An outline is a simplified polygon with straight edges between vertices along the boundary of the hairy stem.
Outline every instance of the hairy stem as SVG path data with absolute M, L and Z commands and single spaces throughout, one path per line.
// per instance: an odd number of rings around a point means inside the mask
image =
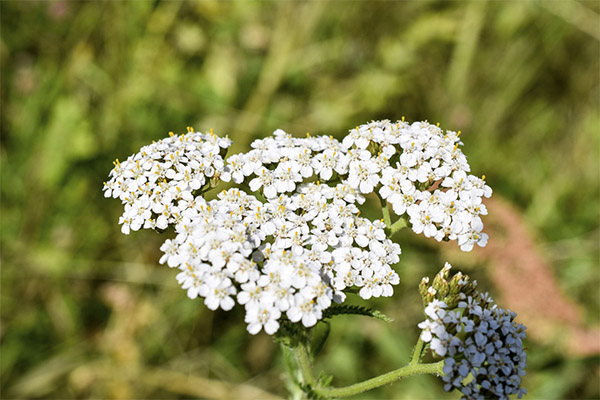
M 408 226 L 408 219 L 406 215 L 404 215 L 396 221 L 390 228 L 390 236 L 394 235 L 396 233 L 402 229 Z
M 311 387 L 315 387 L 315 379 L 312 373 L 312 369 L 308 349 L 306 344 L 303 340 L 299 340 L 297 344 L 293 347 L 293 351 L 296 357 L 297 362 L 305 384 Z
M 314 388 L 314 392 L 325 397 L 345 397 L 354 395 L 394 382 L 399 379 L 414 375 L 425 374 L 434 374 L 438 375 L 442 374 L 442 370 L 444 363 L 443 360 L 436 363 L 426 364 L 410 364 L 398 369 L 376 377 L 365 381 L 348 386 L 339 388 L 323 387 Z
M 304 394 L 299 383 L 300 373 L 294 360 L 294 354 L 290 348 L 283 344 L 280 345 L 282 351 L 284 363 L 285 364 L 289 379 L 286 381 L 286 385 L 289 391 L 289 398 L 295 400 L 299 400 L 303 398 Z
M 420 335 L 418 341 L 416 344 L 413 350 L 413 352 L 411 360 L 409 364 L 410 365 L 414 365 L 419 363 L 421 356 L 421 355 L 423 348 L 424 342 L 422 341 Z
M 391 229 L 392 225 L 391 217 L 390 214 L 387 201 L 382 198 L 380 194 L 376 191 L 375 192 L 380 202 L 382 213 L 383 219 L 386 226 L 386 228 Z
M 430 374 L 441 375 L 443 371 L 444 361 L 427 364 L 420 364 L 419 359 L 423 346 L 423 342 L 419 339 L 415 348 L 412 359 L 408 365 L 398 369 L 353 385 L 339 388 L 321 386 L 316 380 L 313 375 L 307 346 L 305 341 L 300 340 L 292 349 L 295 355 L 304 383 L 312 391 L 320 396 L 328 398 L 335 397 L 346 397 L 354 395 L 383 386 L 405 377 L 422 374 Z

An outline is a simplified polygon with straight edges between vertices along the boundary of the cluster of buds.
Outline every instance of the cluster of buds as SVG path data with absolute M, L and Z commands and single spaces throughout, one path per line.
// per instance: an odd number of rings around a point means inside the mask
M 421 295 L 424 307 L 435 300 L 444 302 L 448 308 L 454 308 L 465 295 L 470 296 L 475 290 L 477 285 L 477 281 L 472 281 L 468 275 L 464 275 L 459 271 L 450 278 L 450 271 L 452 266 L 447 262 L 439 273 L 435 276 L 431 285 L 429 283 L 429 277 L 424 277 L 419 285 L 419 292 Z
M 476 291 L 476 282 L 469 282 L 468 277 L 458 273 L 448 280 L 450 265 L 446 264 L 434 280 L 432 285 L 428 287 L 428 281 L 424 278 L 419 289 L 426 305 L 425 312 L 427 319 L 418 325 L 421 330 L 421 340 L 429 345 L 434 355 L 445 358 L 442 378 L 445 383 L 445 390 L 457 389 L 464 395 L 463 399 L 480 399 L 497 398 L 506 399 L 515 393 L 520 399 L 527 391 L 521 387 L 521 377 L 525 375 L 526 355 L 523 345 L 526 327 L 515 322 L 516 313 L 498 307 L 487 293 L 483 294 Z

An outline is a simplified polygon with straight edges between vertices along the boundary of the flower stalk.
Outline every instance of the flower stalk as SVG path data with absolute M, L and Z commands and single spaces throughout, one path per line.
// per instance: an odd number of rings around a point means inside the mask
M 403 378 L 416 375 L 427 374 L 441 375 L 443 372 L 444 360 L 435 363 L 419 364 L 410 364 L 398 369 L 362 382 L 340 388 L 317 388 L 313 391 L 324 397 L 346 397 L 351 396 L 389 384 Z
M 299 339 L 296 344 L 292 349 L 297 361 L 299 369 L 302 375 L 302 379 L 306 390 L 310 391 L 322 397 L 331 398 L 348 397 L 392 383 L 400 379 L 411 376 L 425 374 L 432 374 L 440 376 L 443 372 L 444 361 L 423 364 L 419 363 L 419 357 L 423 347 L 423 343 L 420 338 L 415 347 L 415 351 L 411 360 L 408 365 L 392 371 L 358 383 L 343 387 L 336 388 L 323 385 L 315 379 L 312 370 L 307 343 Z

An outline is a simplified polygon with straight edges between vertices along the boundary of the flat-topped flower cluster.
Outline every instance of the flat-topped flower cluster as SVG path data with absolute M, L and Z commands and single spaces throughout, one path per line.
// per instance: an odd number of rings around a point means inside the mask
M 281 317 L 311 327 L 322 317 L 322 312 L 334 302 L 344 302 L 348 289 L 356 289 L 362 298 L 391 296 L 399 278 L 392 266 L 399 261 L 400 247 L 387 238 L 385 222 L 361 217 L 359 207 L 370 193 L 374 193 L 416 232 L 439 240 L 456 240 L 463 251 L 470 251 L 475 243 L 483 247 L 487 242 L 480 216 L 488 213 L 480 198 L 491 196 L 491 190 L 482 179 L 468 174 L 469 166 L 459 147 L 459 134 L 424 122 L 417 123 L 377 121 L 354 128 L 342 141 L 326 136 L 295 138 L 279 129 L 270 137 L 254 141 L 250 151 L 224 158 L 231 141 L 214 135 L 195 132 L 191 129 L 185 135 L 174 135 L 146 146 L 123 162 L 117 160 L 104 189 L 106 196 L 120 199 L 126 208 L 119 221 L 125 234 L 143 228 L 163 230 L 172 225 L 178 235 L 163 244 L 161 262 L 180 270 L 176 278 L 191 298 L 203 297 L 208 308 L 230 310 L 237 302 L 245 307 L 248 330 L 252 335 L 263 329 L 271 335 L 278 330 Z M 238 184 L 237 188 L 222 191 L 215 199 L 208 201 L 202 196 L 223 181 Z
M 425 309 L 427 319 L 418 325 L 422 330 L 421 341 L 430 344 L 430 348 L 437 356 L 445 357 L 443 382 L 446 382 L 445 390 L 449 391 L 455 388 L 463 393 L 465 399 L 486 399 L 493 398 L 506 399 L 515 394 L 520 398 L 527 392 L 521 385 L 521 377 L 525 375 L 526 355 L 523 344 L 526 334 L 526 327 L 515 322 L 516 314 L 512 311 L 499 308 L 487 294 L 480 293 L 475 290 L 476 282 L 469 283 L 462 275 L 456 276 L 449 284 L 446 280 L 451 265 L 447 264 L 432 285 L 421 292 L 431 299 Z M 426 279 L 421 285 L 428 285 Z M 434 297 L 444 297 L 443 301 Z
M 367 299 L 373 296 L 389 296 L 393 293 L 392 286 L 399 282 L 398 274 L 389 266 L 398 262 L 400 247 L 386 238 L 381 221 L 372 222 L 357 215 L 358 210 L 354 204 L 346 202 L 343 186 L 332 187 L 308 183 L 298 188 L 299 192 L 291 196 L 283 195 L 263 202 L 237 189 L 230 189 L 219 194 L 217 199 L 207 202 L 199 201 L 196 209 L 197 215 L 186 217 L 176 225 L 177 237 L 173 240 L 167 240 L 161 249 L 166 253 L 160 261 L 183 271 L 176 277 L 191 298 L 204 297 L 208 308 L 230 310 L 236 302 L 245 306 L 249 333 L 255 334 L 263 328 L 271 335 L 279 328 L 278 320 L 284 311 L 291 322 L 301 321 L 305 327 L 313 326 L 332 301 L 342 302 L 345 298 L 344 289 L 355 286 L 360 287 L 360 296 Z
M 130 230 L 149 229 L 165 229 L 179 220 L 192 209 L 196 201 L 201 198 L 194 193 L 207 186 L 212 178 L 218 178 L 225 165 L 223 158 L 227 149 L 232 143 L 230 139 L 219 137 L 212 132 L 206 134 L 195 132 L 188 126 L 188 134 L 176 135 L 171 132 L 169 137 L 141 148 L 139 152 L 131 156 L 125 162 L 114 161 L 114 167 L 110 173 L 110 180 L 104 183 L 104 191 L 105 197 L 119 198 L 124 205 L 125 210 L 119 221 L 123 234 L 129 234 Z

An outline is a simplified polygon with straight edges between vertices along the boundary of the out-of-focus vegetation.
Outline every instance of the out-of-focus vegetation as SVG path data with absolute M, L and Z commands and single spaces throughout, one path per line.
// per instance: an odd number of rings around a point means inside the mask
M 464 148 L 475 174 L 485 174 L 496 199 L 503 198 L 517 221 L 527 227 L 524 251 L 542 261 L 530 283 L 543 282 L 545 292 L 578 311 L 577 318 L 561 319 L 548 310 L 551 298 L 540 295 L 531 306 L 519 301 L 532 293 L 509 294 L 496 278 L 497 258 L 517 250 L 508 245 L 491 255 L 475 251 L 465 256 L 404 231 L 398 238 L 404 253 L 397 268 L 402 280 L 393 298 L 369 303 L 396 319 L 390 324 L 353 317 L 339 317 L 316 367 L 335 374 L 334 385 L 348 384 L 405 365 L 418 334 L 416 324 L 423 319 L 417 287 L 420 277 L 436 273 L 446 258 L 481 282 L 501 304 L 504 298 L 520 315 L 538 315 L 538 322 L 519 319 L 530 327 L 528 374 L 524 384 L 531 399 L 599 398 L 599 286 L 600 2 L 564 1 L 458 2 L 434 1 L 367 2 L 168 2 L 146 1 L 83 2 L 57 1 L 0 1 L 2 244 L 0 376 L 3 398 L 263 398 L 286 395 L 279 351 L 268 335 L 247 335 L 240 312 L 209 312 L 201 301 L 190 301 L 175 282 L 175 272 L 157 264 L 164 235 L 145 231 L 123 236 L 117 224 L 122 205 L 102 197 L 102 186 L 115 158 L 123 159 L 151 141 L 165 137 L 168 131 L 184 132 L 187 126 L 229 135 L 235 142 L 233 152 L 242 151 L 252 139 L 282 128 L 294 134 L 330 134 L 340 137 L 357 124 L 380 118 L 439 121 L 444 129 L 463 130 Z M 366 394 L 361 398 L 458 398 L 444 392 L 439 380 L 424 375 Z M 489 224 L 490 244 L 511 242 L 493 229 L 505 219 Z M 560 337 L 556 328 L 566 324 L 572 329 Z M 546 281 L 535 277 L 546 272 Z

